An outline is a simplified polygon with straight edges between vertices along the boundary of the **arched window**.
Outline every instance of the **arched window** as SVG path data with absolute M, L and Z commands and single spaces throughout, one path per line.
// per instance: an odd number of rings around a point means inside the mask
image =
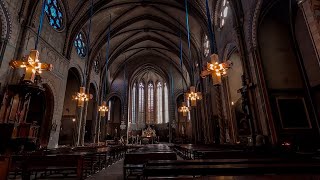
M 223 0 L 221 3 L 220 13 L 219 22 L 219 27 L 222 28 L 224 26 L 226 19 L 228 15 L 229 6 L 228 8 L 229 3 L 228 0 Z
M 152 124 L 154 121 L 154 87 L 152 81 L 150 84 L 149 82 L 148 89 L 148 117 L 147 124 Z
M 54 29 L 58 30 L 62 28 L 63 24 L 63 16 L 60 5 L 59 6 L 58 0 L 46 0 L 45 7 L 45 11 L 48 18 L 50 24 Z
M 169 107 L 168 103 L 169 105 L 168 100 L 169 102 L 168 93 L 168 88 L 166 83 L 164 83 L 164 105 L 165 111 L 164 109 L 165 113 L 165 123 L 168 123 L 169 121 Z
M 111 100 L 109 100 L 108 105 L 108 116 L 107 120 L 110 121 L 111 119 L 111 111 L 112 113 L 111 108 L 112 108 L 111 105 L 111 103 L 112 105 Z
M 162 97 L 163 99 L 162 94 L 162 86 L 161 82 L 158 82 L 157 85 L 157 122 L 158 124 L 163 123 L 163 108 Z
M 145 110 L 144 107 L 144 87 L 143 83 L 140 83 L 139 86 L 139 118 L 138 116 L 139 120 L 142 120 L 140 121 L 144 122 L 144 118 L 145 120 L 144 115 Z
M 210 42 L 207 35 L 205 35 L 204 38 L 203 43 L 204 57 L 208 57 L 210 53 Z
M 84 57 L 85 57 L 87 52 L 86 45 L 84 42 L 84 38 L 82 33 L 79 33 L 76 37 L 75 42 L 74 40 L 74 45 L 76 49 L 78 55 L 83 58 Z
M 136 84 L 134 83 L 132 90 L 132 100 L 131 104 L 132 108 L 132 113 L 131 118 L 132 116 L 131 120 L 133 120 L 130 122 L 135 123 L 136 123 Z

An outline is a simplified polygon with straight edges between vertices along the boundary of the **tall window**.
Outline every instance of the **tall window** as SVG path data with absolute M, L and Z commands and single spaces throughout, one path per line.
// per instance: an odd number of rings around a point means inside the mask
M 80 57 L 85 57 L 87 52 L 86 45 L 84 42 L 84 37 L 82 33 L 80 32 L 76 37 L 75 42 L 74 40 L 74 45 L 76 49 L 77 53 Z
M 111 119 L 111 111 L 112 113 L 111 108 L 112 108 L 111 105 L 111 103 L 112 105 L 111 100 L 109 100 L 108 105 L 108 116 L 107 120 L 110 121 Z
M 210 43 L 207 35 L 205 35 L 204 38 L 203 42 L 204 56 L 207 57 L 209 56 L 210 52 Z
M 132 90 L 132 99 L 131 103 L 132 109 L 132 123 L 136 123 L 136 113 L 135 115 L 136 111 L 136 84 L 134 83 Z
M 221 29 L 224 25 L 225 24 L 226 18 L 228 15 L 228 11 L 229 9 L 228 4 L 229 4 L 228 0 L 223 0 L 221 4 L 220 15 L 219 22 L 219 26 Z
M 149 83 L 148 88 L 148 117 L 147 124 L 149 124 L 153 123 L 154 117 L 154 88 L 153 83 Z
M 58 30 L 62 28 L 63 22 L 63 16 L 60 5 L 59 6 L 58 0 L 46 0 L 45 7 L 45 11 L 48 18 L 50 24 L 54 29 Z
M 169 121 L 169 109 L 168 105 L 169 107 L 168 102 L 169 101 L 168 94 L 168 88 L 166 83 L 164 83 L 164 103 L 165 119 L 165 123 L 168 123 Z
M 162 91 L 162 86 L 161 82 L 158 82 L 157 87 L 157 122 L 158 124 L 163 123 L 163 107 L 162 98 L 163 100 Z
M 144 111 L 145 113 L 144 104 L 144 100 L 145 102 L 144 97 L 144 87 L 143 83 L 140 83 L 139 86 L 139 118 L 138 116 L 139 120 L 141 120 L 143 122 L 145 118 L 144 117 Z

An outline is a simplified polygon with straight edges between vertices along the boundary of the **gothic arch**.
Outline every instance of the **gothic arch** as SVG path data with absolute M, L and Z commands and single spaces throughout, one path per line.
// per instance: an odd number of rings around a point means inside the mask
M 11 34 L 12 30 L 11 20 L 10 15 L 4 3 L 4 1 L 0 1 L 0 13 L 1 27 L 1 40 L 6 40 L 10 39 Z

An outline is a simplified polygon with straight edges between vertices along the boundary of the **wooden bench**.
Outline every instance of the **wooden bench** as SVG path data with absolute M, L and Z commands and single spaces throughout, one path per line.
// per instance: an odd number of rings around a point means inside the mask
M 9 157 L 1 156 L 0 157 L 0 180 L 7 180 L 8 176 L 10 162 L 10 158 Z
M 228 163 L 224 164 L 208 165 L 209 164 L 193 165 L 182 165 L 184 164 L 176 165 L 150 166 L 145 166 L 143 174 L 144 178 L 147 179 L 150 177 L 167 177 L 190 176 L 194 177 L 199 176 L 228 176 L 251 175 L 278 174 L 320 174 L 319 167 L 320 169 L 320 162 L 296 163 L 269 163 L 248 163 L 232 164 Z
M 177 156 L 176 153 L 172 152 L 135 152 L 131 153 L 125 154 L 124 164 L 123 168 L 124 178 L 126 178 L 133 173 L 135 173 L 138 175 L 142 174 L 144 166 L 148 161 L 153 160 L 177 160 Z

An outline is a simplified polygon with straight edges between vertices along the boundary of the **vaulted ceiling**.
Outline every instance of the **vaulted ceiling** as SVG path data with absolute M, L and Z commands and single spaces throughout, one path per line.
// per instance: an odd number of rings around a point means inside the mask
M 193 0 L 188 0 L 189 19 L 189 23 L 191 30 L 190 43 L 191 41 L 191 52 L 189 55 L 187 26 L 184 0 L 94 0 L 91 6 L 91 0 L 70 0 L 62 2 L 67 6 L 69 26 L 68 35 L 71 41 L 81 30 L 90 40 L 90 59 L 95 59 L 99 56 L 103 67 L 106 61 L 106 53 L 107 35 L 110 26 L 111 31 L 110 50 L 110 58 L 108 62 L 108 67 L 111 79 L 115 79 L 122 74 L 124 67 L 127 67 L 129 74 L 133 74 L 142 67 L 148 68 L 152 67 L 168 74 L 170 66 L 172 76 L 178 76 L 185 75 L 184 79 L 189 83 L 189 76 L 193 68 L 190 66 L 195 66 L 202 57 L 202 42 L 203 34 L 207 32 L 207 21 L 205 10 L 205 1 Z M 182 39 L 183 53 L 183 69 L 181 72 L 180 63 L 180 35 Z M 93 11 L 91 31 L 90 35 L 88 36 L 89 28 L 91 7 Z M 71 42 L 67 48 L 68 53 L 73 46 Z

